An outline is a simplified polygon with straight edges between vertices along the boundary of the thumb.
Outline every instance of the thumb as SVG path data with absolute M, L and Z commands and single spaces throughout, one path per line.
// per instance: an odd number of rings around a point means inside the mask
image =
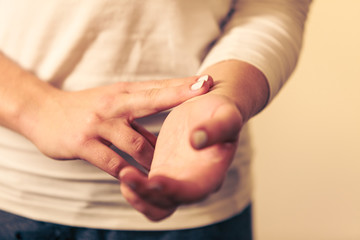
M 239 111 L 235 105 L 231 104 L 222 104 L 215 110 L 212 117 L 207 121 L 203 123 L 199 126 L 193 130 L 191 135 L 190 140 L 192 147 L 196 149 L 201 149 L 219 143 L 236 142 L 243 123 L 242 117 Z

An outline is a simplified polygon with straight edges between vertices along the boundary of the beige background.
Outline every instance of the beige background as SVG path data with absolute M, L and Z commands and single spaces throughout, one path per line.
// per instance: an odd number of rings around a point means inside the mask
M 360 240 L 360 0 L 314 0 L 307 25 L 304 47 L 297 69 L 286 86 L 266 110 L 252 120 L 256 158 L 254 164 L 255 201 L 254 218 L 255 238 L 259 240 Z

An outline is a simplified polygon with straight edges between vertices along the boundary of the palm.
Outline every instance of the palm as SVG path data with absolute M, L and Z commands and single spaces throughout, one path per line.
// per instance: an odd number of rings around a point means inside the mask
M 165 121 L 161 129 L 156 145 L 154 156 L 149 175 L 150 179 L 160 176 L 164 176 L 172 179 L 177 186 L 177 194 L 180 199 L 185 202 L 189 202 L 196 201 L 206 196 L 216 190 L 222 182 L 235 150 L 236 146 L 235 142 L 216 144 L 198 151 L 192 147 L 190 143 L 190 138 L 192 130 L 204 123 L 211 121 L 216 111 L 225 104 L 230 104 L 227 99 L 214 95 L 206 95 L 189 102 L 183 104 L 172 111 Z
M 159 220 L 168 216 L 180 205 L 200 201 L 215 191 L 221 185 L 236 148 L 236 138 L 241 126 L 241 118 L 234 104 L 226 98 L 216 95 L 208 94 L 182 104 L 174 109 L 165 120 L 156 143 L 154 156 L 148 177 L 144 175 L 132 167 L 125 168 L 121 174 L 121 189 L 124 196 L 134 208 L 153 220 Z M 198 151 L 191 146 L 190 140 L 193 130 L 204 126 L 212 126 L 214 129 L 207 129 L 207 133 L 212 133 L 213 143 L 209 146 Z

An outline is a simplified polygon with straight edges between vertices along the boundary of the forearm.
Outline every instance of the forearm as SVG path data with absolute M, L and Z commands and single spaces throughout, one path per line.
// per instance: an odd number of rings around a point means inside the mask
M 1 97 L 0 106 L 0 125 L 13 130 L 27 137 L 33 126 L 38 121 L 36 116 L 41 106 L 47 101 L 49 94 L 58 90 L 49 84 L 40 80 L 34 75 L 23 69 L 0 52 L 0 99 Z
M 269 85 L 264 75 L 255 67 L 247 63 L 236 60 L 230 60 L 226 61 L 223 61 L 213 65 L 204 70 L 204 73 L 211 75 L 214 79 L 215 85 L 213 89 L 209 94 L 218 94 L 230 98 L 237 106 L 243 118 L 243 121 L 246 121 L 263 109 L 267 102 L 269 97 Z
M 203 72 L 207 68 L 213 68 L 214 65 L 220 62 L 232 59 L 247 62 L 261 71 L 264 75 L 269 86 L 268 102 L 270 102 L 277 94 L 281 88 L 289 78 L 296 65 L 301 48 L 305 23 L 311 0 L 300 0 L 296 1 L 280 0 L 269 1 L 265 0 L 241 0 L 236 2 L 233 9 L 234 13 L 226 24 L 223 30 L 224 34 L 218 39 L 205 58 L 199 72 Z M 248 72 L 241 65 L 238 70 Z M 233 75 L 233 70 L 229 72 Z

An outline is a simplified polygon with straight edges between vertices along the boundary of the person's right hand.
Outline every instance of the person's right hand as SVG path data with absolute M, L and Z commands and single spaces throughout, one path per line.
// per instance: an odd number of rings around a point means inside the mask
M 38 148 L 41 152 L 50 157 L 59 160 L 82 159 L 89 162 L 117 178 L 120 170 L 128 163 L 123 159 L 108 146 L 112 145 L 132 156 L 135 160 L 148 169 L 152 159 L 156 137 L 134 122 L 135 119 L 150 115 L 173 107 L 193 97 L 206 93 L 213 84 L 212 80 L 200 83 L 196 83 L 199 77 L 188 77 L 190 78 L 131 83 L 123 82 L 101 87 L 75 92 L 67 92 L 56 89 L 52 90 L 36 112 L 36 116 L 29 128 L 26 135 Z M 193 85 L 202 87 L 196 90 L 191 89 Z

